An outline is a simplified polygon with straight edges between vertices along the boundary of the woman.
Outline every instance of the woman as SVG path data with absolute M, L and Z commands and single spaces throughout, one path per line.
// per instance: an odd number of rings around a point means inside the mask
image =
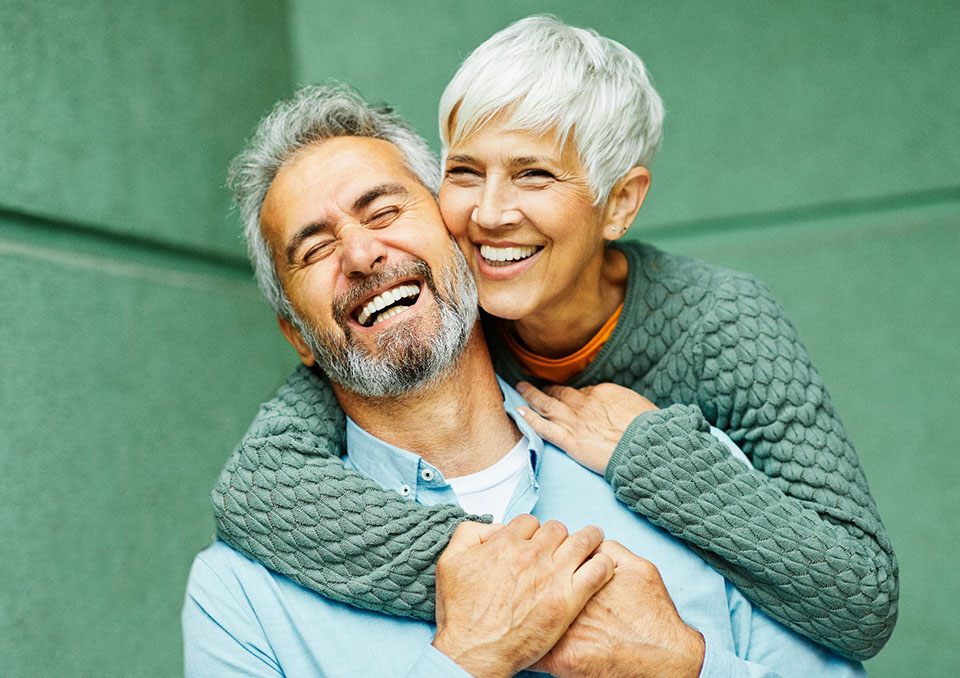
M 650 180 L 646 169 L 659 143 L 662 108 L 639 59 L 617 43 L 544 17 L 531 17 L 495 34 L 466 60 L 442 96 L 440 121 L 446 160 L 440 194 L 441 213 L 475 273 L 497 371 L 509 381 L 565 382 L 576 388 L 522 389 L 538 412 L 524 412 L 529 423 L 587 467 L 606 476 L 623 503 L 690 544 L 768 613 L 801 633 L 849 657 L 864 659 L 876 653 L 891 634 L 896 615 L 896 563 L 854 452 L 793 329 L 764 287 L 753 279 L 635 243 L 607 246 L 623 234 L 642 205 Z M 391 613 L 433 619 L 432 565 L 463 515 L 449 509 L 420 507 L 386 495 L 336 460 L 342 445 L 342 415 L 323 379 L 301 369 L 265 408 L 222 474 L 214 497 L 221 535 L 238 549 L 331 598 Z M 268 521 L 271 503 L 290 500 L 310 504 L 287 526 Z M 749 455 L 758 473 L 731 456 L 727 447 L 709 433 L 711 424 L 725 431 Z M 309 428 L 283 429 L 291 416 L 311 420 Z

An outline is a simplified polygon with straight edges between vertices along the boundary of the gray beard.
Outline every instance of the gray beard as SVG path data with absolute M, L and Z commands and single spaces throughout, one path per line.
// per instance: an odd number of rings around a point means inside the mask
M 330 379 L 350 391 L 365 397 L 392 397 L 404 394 L 423 386 L 449 371 L 462 354 L 478 316 L 477 288 L 463 254 L 451 241 L 455 256 L 449 275 L 441 276 L 442 288 L 438 289 L 431 270 L 424 261 L 392 268 L 368 279 L 334 302 L 333 317 L 340 329 L 320 330 L 310 327 L 296 314 L 292 320 L 316 358 L 318 365 Z M 376 340 L 376 350 L 372 351 L 360 343 L 346 321 L 346 313 L 364 296 L 390 282 L 411 275 L 420 276 L 437 301 L 431 329 L 421 329 L 428 318 L 420 317 L 418 322 L 402 321 L 378 333 Z

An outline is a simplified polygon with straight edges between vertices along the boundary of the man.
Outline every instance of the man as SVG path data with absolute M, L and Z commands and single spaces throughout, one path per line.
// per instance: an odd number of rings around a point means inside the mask
M 445 675 L 508 676 L 529 668 L 565 675 L 770 675 L 774 672 L 817 675 L 860 675 L 861 671 L 770 621 L 684 545 L 618 504 L 603 482 L 538 437 L 515 412 L 524 400 L 495 376 L 477 319 L 476 292 L 462 256 L 446 232 L 429 185 L 437 170 L 412 148 L 425 147 L 395 116 L 368 108 L 355 94 L 339 88 L 311 88 L 264 120 L 247 156 L 262 164 L 269 181 L 252 182 L 245 194 L 260 214 L 255 233 L 248 233 L 257 266 L 275 267 L 280 288 L 263 285 L 281 312 L 280 327 L 305 364 L 325 371 L 348 418 L 346 463 L 385 486 L 424 503 L 463 503 L 471 512 L 492 513 L 507 525 L 462 524 L 437 566 L 437 624 L 387 617 L 329 601 L 248 559 L 219 541 L 198 556 L 191 574 L 183 616 L 187 675 Z

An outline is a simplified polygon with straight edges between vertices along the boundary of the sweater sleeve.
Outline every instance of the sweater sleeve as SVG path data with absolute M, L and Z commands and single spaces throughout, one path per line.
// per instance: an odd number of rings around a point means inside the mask
M 897 617 L 898 567 L 857 458 L 818 375 L 789 322 L 764 286 L 745 275 L 716 290 L 716 302 L 701 320 L 690 375 L 697 385 L 699 406 L 677 404 L 640 416 L 626 430 L 608 466 L 607 477 L 621 501 L 701 551 L 701 555 L 771 616 L 798 632 L 847 657 L 862 660 L 877 654 L 892 633 Z M 725 446 L 709 434 L 709 420 L 722 429 L 750 456 L 756 471 L 732 458 Z
M 457 526 L 466 519 L 480 520 L 449 504 L 427 507 L 401 498 L 359 473 L 346 468 L 338 457 L 344 443 L 344 416 L 327 381 L 301 365 L 272 400 L 263 405 L 253 424 L 222 470 L 212 495 L 219 536 L 238 550 L 275 571 L 327 597 L 358 607 L 401 616 L 433 620 L 435 609 L 435 564 Z

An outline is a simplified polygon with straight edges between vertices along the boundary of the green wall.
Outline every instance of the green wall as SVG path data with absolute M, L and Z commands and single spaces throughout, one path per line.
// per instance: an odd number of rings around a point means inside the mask
M 0 675 L 177 675 L 180 670 L 179 610 L 190 559 L 212 536 L 207 493 L 223 460 L 265 398 L 295 362 L 254 289 L 223 184 L 226 163 L 270 104 L 300 84 L 334 77 L 354 83 L 370 98 L 392 102 L 434 143 L 438 95 L 461 59 L 493 31 L 526 14 L 546 10 L 621 40 L 644 57 L 667 104 L 667 135 L 654 169 L 654 189 L 633 231 L 663 246 L 758 275 L 769 283 L 798 326 L 852 434 L 902 564 L 901 619 L 890 645 L 867 666 L 873 676 L 948 675 L 960 662 L 955 640 L 960 583 L 951 573 L 960 554 L 951 537 L 957 528 L 960 426 L 952 411 L 960 390 L 960 89 L 953 84 L 960 59 L 960 10 L 955 3 L 725 3 L 719 14 L 712 3 L 467 2 L 345 3 L 314 0 L 189 2 L 0 0 L 0 261 Z
M 179 614 L 190 560 L 214 534 L 208 495 L 223 459 L 247 427 L 259 401 L 275 388 L 293 361 L 252 284 L 223 182 L 226 163 L 260 116 L 292 87 L 285 7 L 267 1 L 79 2 L 0 1 L 0 248 L 0 676 L 174 676 L 182 672 Z

